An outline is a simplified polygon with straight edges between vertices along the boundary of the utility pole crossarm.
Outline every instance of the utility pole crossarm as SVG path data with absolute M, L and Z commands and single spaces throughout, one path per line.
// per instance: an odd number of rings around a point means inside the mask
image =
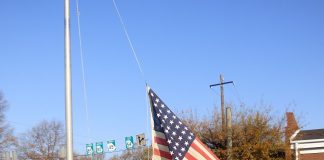
M 234 82 L 233 81 L 229 81 L 227 82 L 219 83 L 210 85 L 210 88 L 212 88 L 212 87 L 226 84 L 230 84 L 230 83 L 234 84 Z

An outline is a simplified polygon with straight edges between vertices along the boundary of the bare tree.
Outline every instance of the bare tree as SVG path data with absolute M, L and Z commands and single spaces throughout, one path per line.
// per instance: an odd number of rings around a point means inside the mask
M 4 112 L 8 109 L 8 104 L 3 95 L 1 91 L 0 93 L 0 155 L 4 152 L 11 149 L 11 147 L 13 147 L 16 141 L 16 139 L 13 135 L 13 130 L 6 121 Z
M 43 121 L 29 131 L 24 134 L 20 137 L 19 152 L 19 159 L 31 159 L 52 160 L 57 159 L 59 158 L 59 154 L 64 145 L 64 132 L 62 123 L 57 121 Z

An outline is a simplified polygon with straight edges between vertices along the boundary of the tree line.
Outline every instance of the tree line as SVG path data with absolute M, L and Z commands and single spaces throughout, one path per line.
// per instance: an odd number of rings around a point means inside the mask
M 252 160 L 257 160 L 261 159 L 268 160 L 283 160 L 286 156 L 284 151 L 285 147 L 284 134 L 285 130 L 285 119 L 284 115 L 278 115 L 273 113 L 270 106 L 263 105 L 250 107 L 240 103 L 240 106 L 227 105 L 233 109 L 232 132 L 232 160 L 239 160 L 243 159 Z M 2 93 L 0 91 L 0 155 L 5 152 L 15 149 L 17 153 L 18 159 L 29 159 L 54 160 L 64 157 L 63 149 L 65 142 L 65 135 L 62 122 L 56 121 L 48 121 L 44 120 L 26 132 L 18 137 L 13 136 L 13 129 L 6 120 L 5 113 L 9 106 Z M 220 108 L 215 107 L 212 111 L 208 112 L 203 118 L 191 110 L 182 111 L 177 113 L 182 120 L 200 139 L 204 143 L 221 159 L 226 159 L 228 153 L 226 146 L 226 132 L 222 127 Z M 125 159 L 150 159 L 152 152 L 150 146 L 141 148 L 135 150 L 125 151 L 118 155 L 113 156 L 109 158 L 110 160 Z M 90 158 L 75 155 L 75 159 L 85 160 Z M 103 154 L 101 158 L 105 158 Z

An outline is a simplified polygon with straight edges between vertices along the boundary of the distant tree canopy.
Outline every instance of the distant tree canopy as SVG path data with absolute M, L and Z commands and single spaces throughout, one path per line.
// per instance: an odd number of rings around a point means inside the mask
M 4 152 L 9 149 L 15 145 L 16 139 L 13 135 L 13 130 L 6 121 L 5 116 L 5 112 L 8 108 L 8 104 L 4 97 L 2 92 L 0 90 L 0 155 L 3 151 Z
M 64 131 L 63 126 L 61 122 L 53 121 L 47 122 L 49 121 L 42 121 L 42 122 L 35 126 L 29 131 L 28 131 L 20 137 L 19 146 L 19 159 L 36 159 L 49 160 L 58 159 L 60 156 L 60 152 L 65 152 L 61 149 L 65 148 L 63 146 L 65 141 L 64 137 Z
M 271 115 L 271 106 L 267 106 L 248 108 L 243 106 L 236 108 L 232 106 L 233 111 L 232 118 L 232 159 L 236 160 L 246 159 L 253 160 L 257 160 L 261 159 L 265 160 L 270 159 L 285 159 L 284 150 L 285 145 L 284 140 L 284 116 L 280 117 Z M 221 159 L 226 159 L 227 155 L 226 144 L 226 130 L 222 131 L 221 114 L 216 107 L 206 118 L 202 119 L 195 118 L 194 113 L 190 112 L 182 112 L 182 116 L 183 122 L 187 124 L 190 129 Z
M 119 155 L 116 155 L 108 159 L 111 160 L 146 160 L 151 159 L 152 155 L 152 148 L 150 147 L 141 147 L 133 150 L 127 150 L 123 152 Z

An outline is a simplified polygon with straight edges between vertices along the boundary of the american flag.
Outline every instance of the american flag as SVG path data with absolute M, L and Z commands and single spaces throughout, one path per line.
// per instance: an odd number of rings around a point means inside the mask
M 149 87 L 148 92 L 151 106 L 152 120 L 152 134 L 153 160 L 190 160 L 219 160 L 219 158 L 208 148 L 191 132 L 187 126 L 180 121 L 180 120 L 166 105 Z

